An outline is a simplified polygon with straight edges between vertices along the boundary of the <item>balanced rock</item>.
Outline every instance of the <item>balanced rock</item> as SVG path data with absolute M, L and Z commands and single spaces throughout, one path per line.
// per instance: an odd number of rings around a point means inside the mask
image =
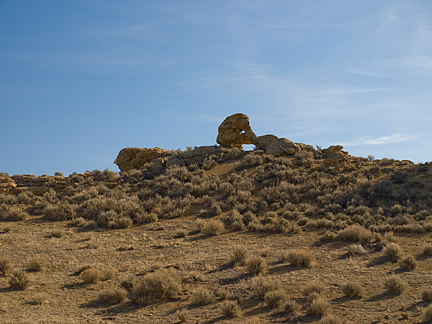
M 220 125 L 218 129 L 217 143 L 224 147 L 236 147 L 241 149 L 243 144 L 254 144 L 256 136 L 252 130 L 249 123 L 249 119 L 247 115 L 240 113 L 238 113 L 227 117 Z
M 128 171 L 134 169 L 139 169 L 143 167 L 147 163 L 154 159 L 170 155 L 172 153 L 157 147 L 153 148 L 141 148 L 133 147 L 131 148 L 125 148 L 120 151 L 117 157 L 114 162 L 118 166 L 121 171 Z

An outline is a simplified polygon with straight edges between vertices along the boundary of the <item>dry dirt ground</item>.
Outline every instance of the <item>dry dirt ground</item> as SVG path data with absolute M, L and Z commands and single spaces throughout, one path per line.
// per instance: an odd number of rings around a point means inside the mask
M 180 323 L 176 311 L 183 310 L 188 314 L 187 323 L 319 323 L 320 317 L 305 314 L 306 301 L 301 291 L 310 283 L 321 282 L 326 286 L 324 297 L 331 302 L 331 313 L 341 318 L 344 323 L 421 323 L 421 311 L 426 305 L 422 302 L 421 291 L 432 286 L 432 259 L 422 255 L 423 245 L 432 242 L 431 234 L 396 236 L 405 256 L 414 256 L 418 262 L 417 269 L 410 271 L 402 271 L 397 263 L 384 258 L 380 243 L 366 245 L 367 254 L 356 257 L 347 257 L 347 246 L 353 243 L 337 241 L 327 242 L 320 240 L 325 230 L 286 234 L 276 234 L 241 231 L 229 231 L 217 236 L 205 236 L 198 231 L 194 215 L 182 218 L 118 230 L 97 230 L 83 231 L 64 222 L 45 222 L 38 216 L 22 222 L 0 222 L 0 256 L 9 256 L 15 268 L 26 269 L 31 258 L 38 254 L 47 260 L 47 268 L 39 272 L 28 272 L 32 285 L 24 290 L 13 290 L 9 284 L 10 276 L 0 277 L 0 323 Z M 106 305 L 98 301 L 99 292 L 109 288 L 120 288 L 120 283 L 132 277 L 139 277 L 159 267 L 174 269 L 182 280 L 182 292 L 176 299 L 142 307 L 135 305 L 128 299 L 117 305 Z M 240 247 L 246 247 L 250 256 L 264 256 L 269 268 L 266 277 L 279 279 L 288 297 L 303 307 L 298 318 L 289 320 L 284 313 L 271 309 L 255 297 L 251 288 L 252 277 L 245 266 L 232 267 L 228 264 L 231 254 Z M 242 317 L 223 317 L 218 309 L 222 299 L 216 297 L 213 303 L 203 306 L 195 306 L 191 303 L 193 291 L 199 287 L 205 287 L 217 294 L 224 289 L 234 289 L 242 295 Z M 113 267 L 119 272 L 111 280 L 86 285 L 78 275 L 80 268 L 88 265 L 102 268 Z M 298 249 L 310 251 L 315 258 L 314 265 L 309 268 L 300 268 L 279 262 L 281 252 Z M 383 285 L 385 278 L 396 273 L 409 284 L 408 289 L 399 295 L 387 293 Z M 356 282 L 364 288 L 364 294 L 362 298 L 349 299 L 343 295 L 341 286 L 348 282 Z M 179 231 L 188 232 L 187 237 L 178 237 Z

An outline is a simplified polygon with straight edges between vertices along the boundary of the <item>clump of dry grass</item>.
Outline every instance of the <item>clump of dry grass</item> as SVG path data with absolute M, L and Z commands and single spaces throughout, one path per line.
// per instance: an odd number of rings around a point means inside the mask
M 236 290 L 234 290 L 222 289 L 218 294 L 219 297 L 225 300 L 225 299 L 230 300 L 235 300 L 239 303 L 243 301 L 243 297 L 240 291 Z
M 202 227 L 201 231 L 204 235 L 211 236 L 215 236 L 220 234 L 224 232 L 225 228 L 223 223 L 221 220 L 211 219 L 210 220 L 204 223 Z
M 199 287 L 193 292 L 192 299 L 192 304 L 195 305 L 203 306 L 211 303 L 214 302 L 215 298 L 214 294 L 204 287 Z
M 305 267 L 303 268 L 311 267 L 313 264 L 314 258 L 311 252 L 306 251 L 302 250 L 295 250 L 293 251 L 289 251 L 284 257 L 289 263 L 297 267 Z
M 14 270 L 10 279 L 9 283 L 12 288 L 17 289 L 23 290 L 31 286 L 31 283 L 27 275 L 24 271 L 20 270 L 16 270 L 15 272 Z
M 368 229 L 367 229 L 363 226 L 355 224 L 348 227 L 343 230 L 339 233 L 339 236 L 341 240 L 356 242 L 364 242 L 364 243 L 373 241 L 374 237 L 373 233 Z
M 320 294 L 324 292 L 326 288 L 325 287 L 323 283 L 319 282 L 314 282 L 309 284 L 302 290 L 302 294 L 307 297 L 313 293 Z
M 264 299 L 265 303 L 271 308 L 280 308 L 282 304 L 286 301 L 287 297 L 285 292 L 283 289 L 280 289 L 276 290 L 270 291 L 265 294 Z
M 13 266 L 9 256 L 1 256 L 0 259 L 0 273 L 4 276 L 9 272 L 12 270 Z
M 256 275 L 262 275 L 266 273 L 267 271 L 267 264 L 264 258 L 260 257 L 253 257 L 247 261 L 247 270 L 253 274 Z
M 315 315 L 322 316 L 326 315 L 330 310 L 331 305 L 330 305 L 329 301 L 321 297 L 320 297 L 313 299 L 310 305 L 307 310 L 307 314 L 311 315 Z
M 383 252 L 384 256 L 389 258 L 392 259 L 397 259 L 401 256 L 402 252 L 401 247 L 396 243 L 390 242 L 392 243 L 388 243 L 383 250 Z
M 423 247 L 422 253 L 427 256 L 432 256 L 432 244 L 429 243 L 427 244 Z
M 189 313 L 187 309 L 181 309 L 183 310 L 178 310 L 176 313 L 176 315 L 179 321 L 183 323 L 188 321 L 189 317 Z
M 242 313 L 241 314 L 241 309 L 236 300 L 224 300 L 219 306 L 219 310 L 222 315 L 232 317 L 241 317 Z
M 298 315 L 300 310 L 300 305 L 299 305 L 293 300 L 288 300 L 281 305 L 280 308 L 281 311 L 286 314 L 294 317 Z
M 251 286 L 253 291 L 254 295 L 260 299 L 264 299 L 265 296 L 268 292 L 277 290 L 281 288 L 281 282 L 278 280 L 270 278 L 262 277 L 263 276 L 258 276 L 254 278 L 253 277 Z
M 162 270 L 145 275 L 131 290 L 130 299 L 136 304 L 142 306 L 151 304 L 163 300 L 168 300 L 176 297 L 181 290 L 180 280 L 174 272 L 166 270 Z
M 432 305 L 429 306 L 423 310 L 421 317 L 424 322 L 428 323 L 432 323 Z
M 45 270 L 47 266 L 47 262 L 45 258 L 44 258 L 38 254 L 31 259 L 30 260 L 28 264 L 28 269 L 32 271 L 39 272 Z
M 85 283 L 89 284 L 94 283 L 96 283 L 102 280 L 103 276 L 103 275 L 102 271 L 98 269 L 90 268 L 91 269 L 87 269 L 81 272 L 80 277 L 84 282 Z
M 404 270 L 413 270 L 417 267 L 417 263 L 418 264 L 416 260 L 413 256 L 409 256 L 404 258 L 399 262 L 399 264 L 400 268 Z
M 354 298 L 361 297 L 363 293 L 363 291 L 362 287 L 358 284 L 353 282 L 348 282 L 350 283 L 347 283 L 342 286 L 342 290 L 345 295 L 350 298 Z
M 122 303 L 126 298 L 127 293 L 125 290 L 121 289 L 108 289 L 99 293 L 98 300 L 103 303 L 108 304 L 113 304 L 111 305 Z
M 34 305 L 41 305 L 48 302 L 49 298 L 48 294 L 43 292 L 41 293 L 37 293 L 31 297 L 31 298 L 28 302 L 29 304 Z
M 400 294 L 407 289 L 408 285 L 405 281 L 403 281 L 400 277 L 396 275 L 392 275 L 385 280 L 384 285 L 385 288 L 389 293 L 394 294 Z
M 423 301 L 428 303 L 432 303 L 432 289 L 424 289 L 421 294 L 421 295 Z
M 338 317 L 334 315 L 330 314 L 323 316 L 322 318 L 319 322 L 319 324 L 343 324 L 343 320 Z
M 242 265 L 246 264 L 248 253 L 247 249 L 245 247 L 241 247 L 241 248 L 236 249 L 233 253 L 229 261 L 230 264 L 235 266 L 236 265 Z

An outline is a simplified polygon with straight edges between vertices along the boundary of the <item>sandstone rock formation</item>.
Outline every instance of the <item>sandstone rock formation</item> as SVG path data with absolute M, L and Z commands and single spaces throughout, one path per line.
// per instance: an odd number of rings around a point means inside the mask
M 274 135 L 263 135 L 265 136 L 260 136 L 255 139 L 254 143 L 257 148 L 264 151 L 265 153 L 280 156 L 289 155 L 293 155 L 301 151 L 301 148 L 296 144 L 289 140 L 285 138 L 279 138 Z
M 247 115 L 240 113 L 238 113 L 233 115 L 229 116 L 222 122 L 218 128 L 218 134 L 216 142 L 223 147 L 236 147 L 241 149 L 243 144 L 254 144 L 256 137 L 251 128 L 249 124 L 249 119 Z
M 170 155 L 170 152 L 157 147 L 153 148 L 142 148 L 133 147 L 129 148 L 125 148 L 120 151 L 117 157 L 114 162 L 118 166 L 121 171 L 128 171 L 134 169 L 139 169 L 143 167 L 147 163 L 154 159 Z
M 325 161 L 324 159 L 324 164 L 325 166 L 329 166 L 339 168 L 345 165 L 349 160 L 348 156 L 348 152 L 344 151 L 342 151 L 343 146 L 339 145 L 334 145 L 336 146 L 331 146 L 326 149 L 323 149 L 322 151 L 324 155 Z

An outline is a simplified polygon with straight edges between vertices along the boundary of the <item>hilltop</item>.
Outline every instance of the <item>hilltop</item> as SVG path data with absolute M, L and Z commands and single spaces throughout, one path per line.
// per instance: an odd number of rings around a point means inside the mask
M 81 174 L 42 176 L 0 174 L 1 253 L 0 258 L 0 309 L 4 323 L 56 323 L 88 321 L 94 323 L 229 323 L 319 322 L 324 323 L 418 323 L 427 319 L 428 304 L 432 299 L 431 279 L 432 253 L 431 235 L 432 229 L 432 164 L 351 156 L 338 145 L 322 149 L 270 135 L 255 136 L 244 116 L 237 114 L 219 127 L 218 146 L 189 148 L 185 151 L 132 148 L 121 150 L 116 160 L 122 173 L 94 170 Z M 252 151 L 242 151 L 242 145 L 252 142 L 258 147 Z

